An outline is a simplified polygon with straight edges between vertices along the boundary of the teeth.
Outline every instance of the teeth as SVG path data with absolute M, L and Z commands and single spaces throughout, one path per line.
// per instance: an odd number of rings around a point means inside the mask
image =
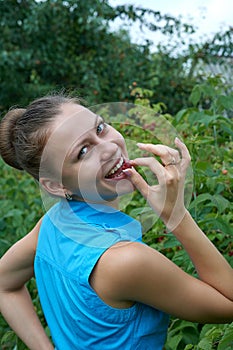
M 107 175 L 108 176 L 113 174 L 122 166 L 123 162 L 123 159 L 122 156 L 118 164 L 113 168 L 112 169 Z

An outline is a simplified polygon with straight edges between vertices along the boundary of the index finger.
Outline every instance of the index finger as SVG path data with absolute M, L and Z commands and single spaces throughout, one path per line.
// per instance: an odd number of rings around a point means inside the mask
M 177 146 L 181 153 L 182 158 L 181 162 L 181 166 L 186 170 L 191 160 L 191 157 L 187 147 L 186 146 L 180 139 L 176 137 L 175 140 L 175 145 Z
M 150 152 L 157 156 L 159 156 L 164 166 L 168 165 L 169 164 L 178 164 L 180 161 L 180 155 L 179 151 L 170 147 L 166 145 L 159 144 L 153 145 L 155 144 L 148 144 L 138 143 L 137 145 L 139 148 Z

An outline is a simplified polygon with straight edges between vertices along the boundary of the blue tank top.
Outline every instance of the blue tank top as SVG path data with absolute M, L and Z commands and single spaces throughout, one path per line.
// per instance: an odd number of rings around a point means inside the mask
M 129 350 L 161 350 L 165 342 L 169 318 L 165 313 L 141 303 L 136 303 L 130 308 L 120 309 L 112 307 L 103 302 L 89 284 L 89 277 L 98 260 L 107 249 L 119 241 L 141 241 L 141 227 L 138 221 L 119 211 L 103 205 L 92 205 L 81 202 L 68 202 L 63 200 L 50 209 L 43 218 L 39 236 L 34 265 L 37 285 L 42 308 L 50 330 L 54 344 L 57 350 L 116 350 L 120 349 Z

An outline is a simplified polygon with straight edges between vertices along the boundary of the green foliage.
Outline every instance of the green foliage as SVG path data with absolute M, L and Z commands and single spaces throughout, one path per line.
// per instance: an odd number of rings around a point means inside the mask
M 38 186 L 34 180 L 26 174 L 12 169 L 8 166 L 4 164 L 0 158 L 0 170 L 1 176 L 0 185 L 1 189 L 0 202 L 0 226 L 1 230 L 0 239 L 1 244 L 0 247 L 0 256 L 14 242 L 21 238 L 34 226 L 35 222 L 42 214 L 40 195 L 38 188 Z
M 223 59 L 227 60 L 232 50 L 232 29 L 215 36 L 211 42 L 198 45 L 191 44 L 184 52 L 184 45 L 194 31 L 193 26 L 166 14 L 131 5 L 112 7 L 107 0 L 92 1 L 56 0 L 37 1 L 33 0 L 0 0 L 0 26 L 1 30 L 0 43 L 0 111 L 4 111 L 14 104 L 24 106 L 34 98 L 55 90 L 65 89 L 77 93 L 87 100 L 89 104 L 117 101 L 134 101 L 134 97 L 130 95 L 129 86 L 136 84 L 144 89 L 151 90 L 150 104 L 165 103 L 169 112 L 173 114 L 180 110 L 183 106 L 187 106 L 188 97 L 195 83 L 203 78 L 196 72 L 199 63 L 207 64 L 218 56 L 218 63 L 224 64 Z M 132 43 L 127 29 L 135 22 L 139 22 L 142 28 L 147 27 L 152 31 L 159 31 L 169 38 L 168 45 L 158 45 L 155 54 L 151 52 L 151 44 L 148 40 L 141 44 Z M 122 21 L 123 29 L 114 32 L 111 26 L 115 20 Z M 175 49 L 180 47 L 180 53 Z M 223 104 L 229 103 L 222 100 Z
M 166 346 L 166 350 L 233 350 L 233 323 L 226 325 L 227 324 L 217 326 L 210 324 L 204 325 L 200 325 L 193 323 L 185 321 L 181 321 L 176 319 L 171 324 L 169 330 Z
M 121 18 L 130 23 L 140 21 L 142 25 L 150 26 L 151 21 L 146 20 L 146 15 L 150 14 L 158 23 L 158 27 L 152 30 L 161 30 L 165 33 L 180 30 L 183 26 L 180 20 L 149 10 L 127 6 L 112 7 L 106 0 L 69 1 L 55 0 L 40 1 L 30 0 L 12 0 L 8 1 L 0 1 L 0 10 L 1 14 L 0 23 L 1 32 L 0 45 L 0 76 L 1 110 L 7 109 L 12 103 L 25 104 L 33 98 L 55 89 L 77 90 L 91 103 L 129 99 L 128 86 L 134 81 L 144 81 L 149 69 L 150 61 L 149 43 L 138 45 L 132 43 L 126 30 L 121 30 L 117 33 L 111 30 L 110 25 L 116 18 Z M 186 30 L 190 27 L 186 25 Z
M 221 87 L 228 95 L 232 90 L 232 70 L 231 66 L 232 54 L 233 30 L 230 28 L 224 32 L 219 32 L 208 41 L 193 44 L 191 34 L 184 37 L 181 30 L 177 35 L 172 35 L 164 43 L 160 43 L 155 51 L 151 56 L 151 65 L 147 76 L 148 80 L 146 85 L 153 93 L 150 98 L 151 104 L 161 102 L 165 103 L 169 112 L 174 114 L 183 108 L 190 106 L 190 102 L 194 102 L 193 98 L 199 98 L 198 95 L 203 93 L 208 95 L 208 91 L 216 96 L 214 91 L 212 91 L 213 85 L 204 84 L 205 86 L 203 92 L 200 83 L 205 81 L 208 77 L 216 76 L 216 71 L 222 78 L 224 77 Z M 228 96 L 218 97 L 223 102 L 218 105 L 223 104 L 223 109 L 232 110 L 232 102 L 230 102 Z M 192 101 L 187 100 L 194 86 L 197 86 L 193 92 Z M 228 104 L 231 103 L 231 108 Z M 215 85 L 214 89 L 218 87 Z

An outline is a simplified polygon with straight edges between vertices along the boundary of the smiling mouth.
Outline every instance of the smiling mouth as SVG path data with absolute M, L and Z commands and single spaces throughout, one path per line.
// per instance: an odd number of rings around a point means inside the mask
M 123 175 L 125 174 L 121 171 L 132 167 L 130 163 L 127 161 L 122 158 L 124 157 L 121 157 L 119 161 L 108 173 L 105 177 L 105 178 L 109 179 L 119 177 Z

